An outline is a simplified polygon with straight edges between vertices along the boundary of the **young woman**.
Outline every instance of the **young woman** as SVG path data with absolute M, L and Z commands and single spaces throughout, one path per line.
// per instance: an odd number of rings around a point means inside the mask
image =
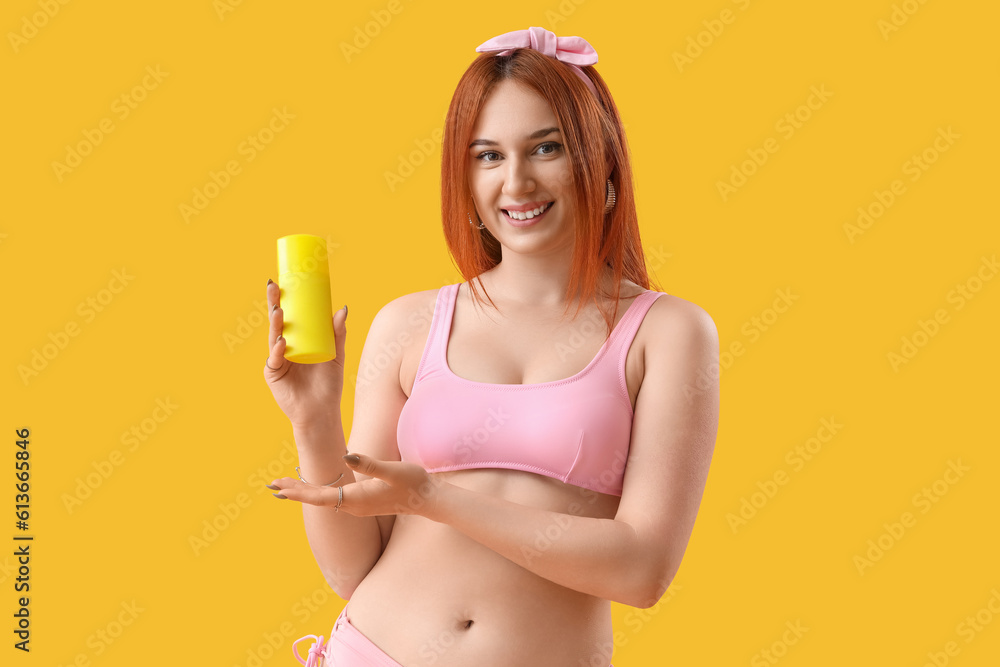
M 459 82 L 446 119 L 442 164 L 443 222 L 447 243 L 466 282 L 400 296 L 377 312 L 361 354 L 349 456 L 340 419 L 347 308 L 335 314 L 337 360 L 304 366 L 284 360 L 279 285 L 268 281 L 267 298 L 272 307 L 265 379 L 293 427 L 300 463 L 299 476 L 273 480 L 276 497 L 301 502 L 309 545 L 326 580 L 346 604 L 327 641 L 313 635 L 308 664 L 379 665 L 606 667 L 614 651 L 610 601 L 646 608 L 660 600 L 679 568 L 697 515 L 714 447 L 718 417 L 718 337 L 711 316 L 692 302 L 650 289 L 636 219 L 630 164 L 619 114 L 587 41 L 531 27 L 489 40 Z

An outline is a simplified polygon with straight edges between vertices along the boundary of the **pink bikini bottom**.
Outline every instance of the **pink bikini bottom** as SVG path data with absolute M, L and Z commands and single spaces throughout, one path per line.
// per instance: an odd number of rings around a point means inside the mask
M 341 611 L 334 624 L 329 640 L 324 645 L 323 636 L 307 635 L 295 641 L 292 646 L 293 652 L 300 663 L 309 667 L 404 667 L 380 649 L 351 624 L 347 617 L 348 604 Z M 314 642 L 308 651 L 308 660 L 303 660 L 297 649 L 297 643 L 313 637 Z
M 340 613 L 335 622 L 329 640 L 324 643 L 324 636 L 307 635 L 295 641 L 292 645 L 293 652 L 299 662 L 307 667 L 404 667 L 387 655 L 350 623 L 347 617 L 348 602 Z M 305 660 L 301 657 L 296 644 L 310 638 L 314 640 Z

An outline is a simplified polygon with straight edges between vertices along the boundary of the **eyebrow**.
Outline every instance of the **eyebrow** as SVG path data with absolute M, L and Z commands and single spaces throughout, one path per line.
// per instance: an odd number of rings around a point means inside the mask
M 528 140 L 532 140 L 540 138 L 554 132 L 559 132 L 559 128 L 555 127 L 550 127 L 535 131 L 527 137 Z M 490 146 L 495 146 L 499 145 L 498 142 L 488 139 L 476 139 L 470 143 L 469 148 L 479 145 Z

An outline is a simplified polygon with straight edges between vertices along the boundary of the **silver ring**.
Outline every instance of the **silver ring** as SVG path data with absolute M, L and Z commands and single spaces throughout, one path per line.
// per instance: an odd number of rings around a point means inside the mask
M 339 512 L 339 507 L 341 506 L 343 499 L 343 486 L 338 486 L 340 487 L 337 487 L 339 491 L 339 497 L 337 505 L 334 508 L 335 512 Z
M 265 366 L 269 369 L 273 371 L 279 370 L 280 369 L 271 368 L 267 362 L 269 361 L 269 356 L 267 356 L 265 362 Z

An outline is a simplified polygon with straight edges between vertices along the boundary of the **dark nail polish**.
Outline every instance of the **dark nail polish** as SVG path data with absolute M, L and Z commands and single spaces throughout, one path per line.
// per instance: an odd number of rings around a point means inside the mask
M 269 278 L 267 284 L 268 285 L 272 284 L 273 282 L 273 280 Z
M 274 490 L 278 490 L 281 488 L 275 485 L 267 484 L 266 487 L 267 488 Z
M 287 497 L 280 494 L 271 494 L 277 498 L 282 499 L 287 499 Z
M 349 454 L 342 457 L 348 464 L 353 465 L 358 465 L 360 462 L 360 457 L 355 454 Z

